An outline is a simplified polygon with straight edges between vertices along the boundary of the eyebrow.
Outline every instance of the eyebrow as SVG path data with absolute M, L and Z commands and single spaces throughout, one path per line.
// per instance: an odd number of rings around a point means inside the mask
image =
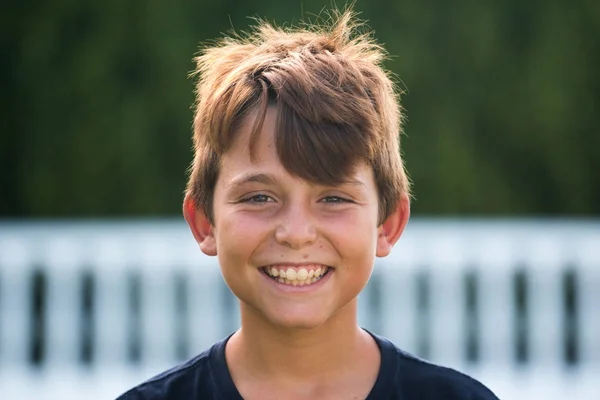
M 230 187 L 237 187 L 242 186 L 247 183 L 260 183 L 269 185 L 273 185 L 278 181 L 274 178 L 269 175 L 262 173 L 248 173 L 234 179 L 231 183 Z
M 354 186 L 364 187 L 365 186 L 364 182 L 361 181 L 356 179 L 348 179 L 350 180 L 345 180 L 340 183 L 342 185 L 346 184 Z
M 230 184 L 230 187 L 235 188 L 242 186 L 248 183 L 261 183 L 267 185 L 274 185 L 278 183 L 278 180 L 270 175 L 262 173 L 248 173 L 234 179 Z M 349 179 L 341 181 L 338 185 L 350 185 L 360 187 L 364 187 L 365 183 L 357 179 Z

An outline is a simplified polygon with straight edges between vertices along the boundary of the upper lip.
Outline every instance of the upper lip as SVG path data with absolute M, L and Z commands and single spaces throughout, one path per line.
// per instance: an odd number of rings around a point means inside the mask
M 262 267 L 284 266 L 295 267 L 299 267 L 311 265 L 318 265 L 326 267 L 332 267 L 328 264 L 317 262 L 304 262 L 298 263 L 292 262 L 280 261 L 274 263 L 266 264 Z

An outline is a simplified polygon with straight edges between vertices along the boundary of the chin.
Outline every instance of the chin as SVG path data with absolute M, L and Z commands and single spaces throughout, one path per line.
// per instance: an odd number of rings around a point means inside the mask
M 280 329 L 293 330 L 310 330 L 318 328 L 327 322 L 328 318 L 323 316 L 311 315 L 270 315 L 266 318 L 271 325 Z
M 272 323 L 280 329 L 291 330 L 312 330 L 317 328 L 323 325 L 322 321 L 297 320 L 295 321 L 272 321 Z

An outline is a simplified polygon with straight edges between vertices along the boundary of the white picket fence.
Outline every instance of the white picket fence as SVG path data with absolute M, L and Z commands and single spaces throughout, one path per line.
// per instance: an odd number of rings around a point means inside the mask
M 0 399 L 112 399 L 132 385 L 204 349 L 238 327 L 237 303 L 222 281 L 216 259 L 203 256 L 182 221 L 0 222 Z M 391 256 L 377 260 L 376 270 L 359 303 L 362 325 L 393 340 L 398 346 L 437 362 L 464 370 L 486 383 L 503 399 L 600 399 L 600 221 L 486 220 L 433 220 L 413 219 Z

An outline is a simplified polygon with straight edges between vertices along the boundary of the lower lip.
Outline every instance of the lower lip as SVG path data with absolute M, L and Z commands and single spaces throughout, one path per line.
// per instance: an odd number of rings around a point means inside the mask
M 330 266 L 328 271 L 322 278 L 315 282 L 307 285 L 298 286 L 294 286 L 290 284 L 281 283 L 271 277 L 261 268 L 260 273 L 264 278 L 276 286 L 278 289 L 290 292 L 308 292 L 317 289 L 325 284 L 326 281 L 328 281 L 335 271 Z

